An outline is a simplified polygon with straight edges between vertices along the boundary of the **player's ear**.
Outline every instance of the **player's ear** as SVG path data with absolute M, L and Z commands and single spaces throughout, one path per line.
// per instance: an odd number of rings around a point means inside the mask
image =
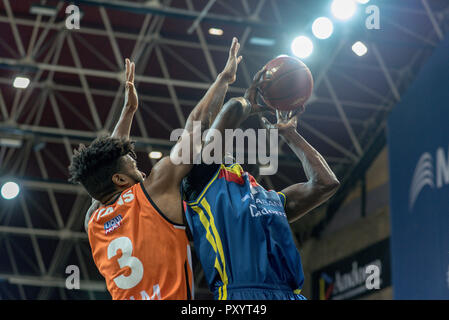
M 118 173 L 117 173 L 112 176 L 112 180 L 115 185 L 120 188 L 120 187 L 124 187 L 128 185 L 129 183 L 129 179 L 126 175 Z

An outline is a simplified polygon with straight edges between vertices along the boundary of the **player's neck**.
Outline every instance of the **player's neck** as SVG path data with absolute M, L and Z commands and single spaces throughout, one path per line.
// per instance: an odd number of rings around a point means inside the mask
M 110 204 L 110 202 L 120 194 L 124 190 L 117 190 L 117 191 L 113 193 L 102 198 L 100 201 L 103 204 L 101 205 L 106 205 Z

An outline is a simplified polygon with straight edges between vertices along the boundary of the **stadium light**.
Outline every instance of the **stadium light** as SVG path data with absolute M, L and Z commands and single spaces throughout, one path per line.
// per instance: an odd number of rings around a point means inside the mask
M 27 88 L 30 83 L 30 79 L 26 77 L 18 76 L 14 79 L 13 86 L 16 88 L 20 88 L 22 89 Z
M 355 14 L 357 6 L 355 0 L 334 0 L 331 6 L 331 9 L 333 14 L 337 19 L 342 20 L 347 20 L 353 16 Z
M 18 184 L 14 182 L 9 181 L 4 184 L 1 189 L 1 195 L 4 199 L 9 200 L 14 199 L 20 192 L 20 188 Z
M 162 157 L 162 153 L 158 151 L 151 151 L 149 154 L 149 158 L 154 159 L 160 159 Z
M 353 52 L 359 56 L 361 56 L 365 55 L 368 51 L 368 49 L 365 44 L 359 41 L 355 43 L 354 44 L 352 47 Z
M 224 32 L 223 31 L 222 29 L 216 28 L 210 28 L 208 32 L 209 32 L 209 34 L 217 36 L 222 36 Z
M 325 17 L 320 17 L 315 20 L 312 26 L 312 30 L 315 37 L 319 39 L 326 39 L 328 38 L 332 35 L 333 31 L 333 24 L 331 20 L 329 18 Z
M 356 0 L 361 4 L 366 4 L 371 0 Z
M 313 43 L 308 37 L 304 36 L 299 36 L 293 40 L 291 47 L 293 54 L 299 58 L 305 58 L 309 57 L 312 53 L 314 48 Z

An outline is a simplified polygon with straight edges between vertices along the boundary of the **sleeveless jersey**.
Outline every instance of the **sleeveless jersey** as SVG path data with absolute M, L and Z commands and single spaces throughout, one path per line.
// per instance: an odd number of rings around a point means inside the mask
M 269 191 L 260 186 L 252 176 L 243 170 L 239 163 L 228 166 L 222 164 L 207 185 L 197 192 L 195 199 L 186 199 L 186 218 L 193 235 L 195 250 L 200 260 L 210 289 L 217 299 L 233 299 L 237 297 L 231 291 L 254 288 L 287 291 L 299 296 L 304 279 L 300 256 L 295 244 L 285 212 L 285 194 Z M 188 189 L 192 185 L 188 179 L 183 181 L 183 193 L 190 195 Z M 198 169 L 197 175 L 201 176 L 202 170 Z
M 92 215 L 88 225 L 89 240 L 95 264 L 106 281 L 107 288 L 114 300 L 122 299 L 141 300 L 157 299 L 162 300 L 185 300 L 193 297 L 193 280 L 189 242 L 186 235 L 185 226 L 173 223 L 159 210 L 146 191 L 142 183 L 138 183 L 120 194 L 113 203 L 98 208 Z

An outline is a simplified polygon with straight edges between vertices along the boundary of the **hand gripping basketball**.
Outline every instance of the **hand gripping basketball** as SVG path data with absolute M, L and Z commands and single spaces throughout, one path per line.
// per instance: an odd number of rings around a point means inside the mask
M 260 93 L 260 88 L 267 84 L 272 80 L 269 79 L 263 80 L 264 76 L 266 72 L 266 68 L 264 67 L 256 73 L 254 77 L 251 85 L 246 91 L 244 97 L 246 99 L 250 102 L 251 106 L 251 114 L 266 112 L 273 112 L 273 109 L 269 107 L 261 105 L 257 103 L 257 98 Z
M 272 123 L 264 117 L 261 118 L 263 124 L 264 124 L 265 128 L 269 130 L 274 129 L 278 129 L 280 134 L 283 134 L 290 131 L 296 131 L 298 122 L 298 115 L 303 112 L 304 108 L 290 111 L 282 111 L 276 110 L 277 123 L 275 124 Z

